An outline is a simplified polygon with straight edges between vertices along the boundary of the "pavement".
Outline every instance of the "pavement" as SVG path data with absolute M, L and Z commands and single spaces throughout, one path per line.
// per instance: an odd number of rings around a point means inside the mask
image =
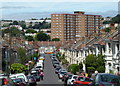
M 37 86 L 51 86 L 49 85 L 54 86 L 64 86 L 62 81 L 59 79 L 57 74 L 55 74 L 55 70 L 52 64 L 51 59 L 49 54 L 45 54 L 44 68 L 44 80 L 42 80 L 39 82 L 37 82 Z

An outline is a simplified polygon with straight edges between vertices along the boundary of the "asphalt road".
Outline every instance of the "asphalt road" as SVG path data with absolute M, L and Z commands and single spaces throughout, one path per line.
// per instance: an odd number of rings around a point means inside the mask
M 51 86 L 49 85 L 53 86 L 57 86 L 55 85 L 60 86 L 64 86 L 62 81 L 58 78 L 57 74 L 55 74 L 55 70 L 52 64 L 51 59 L 49 54 L 45 54 L 44 68 L 44 80 L 42 80 L 39 82 L 37 82 L 37 86 L 44 86 L 42 85 L 47 86 Z

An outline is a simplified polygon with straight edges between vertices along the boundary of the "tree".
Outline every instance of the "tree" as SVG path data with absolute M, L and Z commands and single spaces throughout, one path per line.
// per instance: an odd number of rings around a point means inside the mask
M 36 33 L 38 32 L 32 29 L 28 29 L 28 31 L 27 29 L 25 33 Z
M 33 36 L 26 36 L 26 38 L 25 36 L 26 40 L 30 41 L 34 41 L 34 40 Z
M 118 15 L 112 18 L 112 22 L 115 23 L 116 23 L 120 24 L 120 14 L 118 14 Z
M 35 36 L 36 40 L 41 41 L 46 41 L 50 40 L 50 36 L 44 33 L 40 32 L 36 35 L 36 38 Z
M 22 21 L 20 23 L 19 21 L 19 25 L 24 29 L 27 29 L 25 22 L 26 21 Z
M 105 32 L 110 32 L 111 30 L 111 28 L 109 27 L 107 28 L 105 28 Z
M 83 64 L 81 63 L 79 63 L 79 68 L 82 69 L 83 69 Z
M 103 21 L 103 24 L 110 24 L 112 22 L 110 21 Z
M 20 63 L 25 64 L 27 58 L 26 55 L 26 50 L 23 48 L 21 47 L 17 49 L 17 51 L 20 61 Z
M 53 38 L 52 41 L 60 41 L 60 39 L 58 38 Z
M 11 64 L 8 68 L 9 68 L 9 71 L 10 69 L 12 74 L 17 73 L 21 73 L 26 71 L 27 69 L 28 68 L 24 65 L 19 63 L 13 63 L 15 64 Z
M 68 66 L 68 71 L 74 74 L 76 74 L 76 72 L 79 72 L 79 65 L 77 64 L 72 64 Z
M 23 34 L 17 27 L 11 27 L 2 31 L 3 35 L 6 33 L 9 33 L 11 37 L 18 37 Z
M 105 70 L 104 70 L 105 69 L 105 60 L 103 55 L 98 55 L 97 56 L 92 54 L 91 55 L 89 55 L 86 57 L 86 65 L 87 67 L 94 67 L 96 71 L 96 70 L 100 72 L 104 72 Z M 100 69 L 100 68 L 103 68 L 103 69 Z M 99 70 L 97 70 L 99 68 Z M 100 67 L 100 68 L 99 68 Z M 88 70 L 87 71 L 88 71 Z
M 18 21 L 13 21 L 13 25 L 18 25 L 19 24 Z

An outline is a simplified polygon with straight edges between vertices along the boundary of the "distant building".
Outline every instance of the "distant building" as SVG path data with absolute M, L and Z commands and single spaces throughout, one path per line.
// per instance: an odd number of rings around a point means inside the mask
M 51 23 L 51 20 L 37 20 L 39 19 L 34 20 L 30 19 L 31 20 L 25 20 L 26 26 L 28 27 L 31 23 L 33 27 L 35 24 L 42 23 L 44 21 L 48 23 Z
M 84 14 L 84 12 L 79 11 L 75 11 L 74 14 L 51 14 L 51 38 L 60 38 L 61 41 L 69 41 L 74 40 L 78 41 L 84 38 L 85 37 L 93 38 L 94 37 L 99 35 L 100 34 L 100 30 L 102 23 L 101 18 L 102 20 L 102 16 L 100 15 L 92 15 Z
M 19 29 L 19 30 L 23 30 L 23 28 L 19 25 L 10 25 L 10 27 L 15 27 Z
M 10 24 L 14 22 L 11 20 L 1 20 L 0 23 L 1 26 L 8 26 Z
M 51 35 L 51 29 L 40 29 L 41 32 L 42 30 L 42 32 L 47 34 L 50 35 Z

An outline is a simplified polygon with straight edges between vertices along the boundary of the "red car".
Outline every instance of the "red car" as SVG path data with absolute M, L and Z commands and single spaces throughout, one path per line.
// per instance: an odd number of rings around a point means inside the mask
M 78 76 L 76 80 L 72 83 L 74 83 L 74 86 L 82 86 L 87 85 L 93 81 L 88 77 L 80 76 Z

